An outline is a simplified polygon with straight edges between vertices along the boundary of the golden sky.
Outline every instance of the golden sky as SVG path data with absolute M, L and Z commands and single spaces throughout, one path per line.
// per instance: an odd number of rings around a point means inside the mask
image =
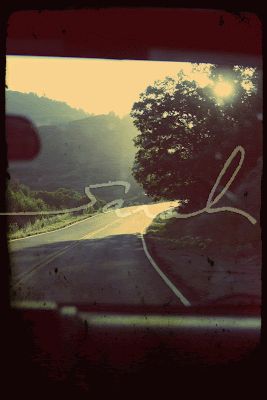
M 113 60 L 70 58 L 6 56 L 6 83 L 9 90 L 25 93 L 35 92 L 40 97 L 44 95 L 51 99 L 65 102 L 73 108 L 82 109 L 87 112 L 96 114 L 108 114 L 111 110 L 121 117 L 130 112 L 134 102 L 139 101 L 139 96 L 149 85 L 153 85 L 155 80 L 162 80 L 167 76 L 175 76 L 182 68 L 186 74 L 190 74 L 192 66 L 190 63 L 143 61 Z M 203 75 L 199 74 L 198 80 L 203 82 Z

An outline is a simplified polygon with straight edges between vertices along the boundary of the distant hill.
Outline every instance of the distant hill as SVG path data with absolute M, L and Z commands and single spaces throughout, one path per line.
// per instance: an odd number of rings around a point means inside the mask
M 113 111 L 107 115 L 91 115 L 84 118 L 69 121 L 70 116 L 78 112 L 72 108 L 67 119 L 62 119 L 59 124 L 38 126 L 38 130 L 42 145 L 41 153 L 35 160 L 28 162 L 9 162 L 9 170 L 11 177 L 32 190 L 39 190 L 54 191 L 60 188 L 73 189 L 83 195 L 85 187 L 94 184 L 106 183 L 110 181 L 125 181 L 131 184 L 129 192 L 125 195 L 123 186 L 93 189 L 92 194 L 108 202 L 121 198 L 126 200 L 124 206 L 131 200 L 137 202 L 148 203 L 152 200 L 144 195 L 144 191 L 141 186 L 137 184 L 131 174 L 134 158 L 137 148 L 134 147 L 133 138 L 137 136 L 139 132 L 133 124 L 132 118 L 128 115 L 120 119 Z M 29 108 L 29 113 L 34 116 L 38 114 L 34 112 Z M 65 109 L 62 105 L 62 110 L 69 108 L 67 104 Z M 39 115 L 39 121 L 42 114 L 40 110 Z M 60 109 L 57 103 L 56 111 Z M 33 110 L 37 110 L 34 104 Z
M 91 115 L 80 109 L 78 110 L 71 107 L 66 103 L 46 98 L 47 97 L 40 97 L 34 93 L 21 93 L 16 91 L 6 90 L 6 114 L 20 114 L 28 117 L 34 122 L 36 126 L 49 125 L 53 125 L 72 121 L 88 117 Z

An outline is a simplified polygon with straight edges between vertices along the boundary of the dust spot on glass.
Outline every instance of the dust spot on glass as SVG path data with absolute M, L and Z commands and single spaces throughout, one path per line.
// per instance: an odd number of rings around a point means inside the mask
M 207 258 L 208 263 L 212 266 L 214 265 L 214 261 L 212 260 L 208 257 Z

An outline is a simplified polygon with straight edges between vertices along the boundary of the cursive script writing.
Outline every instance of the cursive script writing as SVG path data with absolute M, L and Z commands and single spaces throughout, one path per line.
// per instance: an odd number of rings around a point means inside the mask
M 237 146 L 225 163 L 223 168 L 216 181 L 216 182 L 211 191 L 206 204 L 206 207 L 201 210 L 188 214 L 180 214 L 175 211 L 175 218 L 187 218 L 195 216 L 205 212 L 210 213 L 214 213 L 222 211 L 231 211 L 242 215 L 248 219 L 252 224 L 256 224 L 257 221 L 249 214 L 239 209 L 231 207 L 210 208 L 215 204 L 216 204 L 225 193 L 233 181 L 237 173 L 241 167 L 244 160 L 245 152 L 242 146 Z M 108 183 L 96 184 L 85 188 L 85 192 L 91 201 L 89 204 L 75 208 L 58 211 L 25 212 L 9 213 L 0 213 L 0 215 L 28 215 L 61 214 L 83 210 L 93 206 L 97 201 L 94 195 L 90 191 L 90 189 L 113 186 L 118 186 L 120 185 L 125 186 L 125 194 L 129 191 L 130 185 L 128 182 L 118 181 L 113 182 L 109 181 Z M 126 213 L 122 214 L 120 210 L 124 200 L 122 199 L 117 199 L 105 205 L 102 209 L 103 213 L 107 213 L 109 208 L 115 205 L 117 206 L 110 211 L 115 211 L 118 217 L 125 217 L 142 210 L 144 211 L 147 217 L 153 219 L 157 216 L 150 213 L 147 205 L 142 205 L 134 210 Z M 217 197 L 212 201 L 213 194 L 218 186 L 221 179 L 233 159 L 240 150 L 241 154 L 241 158 L 238 166 L 226 185 Z

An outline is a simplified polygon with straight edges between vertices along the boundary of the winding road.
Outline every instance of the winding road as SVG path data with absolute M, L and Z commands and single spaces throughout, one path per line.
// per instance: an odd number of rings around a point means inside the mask
M 161 305 L 169 302 L 173 305 L 182 306 L 180 298 L 170 286 L 164 280 L 148 255 L 142 234 L 151 223 L 153 219 L 139 206 L 121 209 L 121 214 L 130 214 L 123 217 L 112 211 L 89 218 L 62 229 L 21 239 L 14 240 L 9 243 L 10 258 L 12 265 L 12 282 L 14 294 L 12 299 L 16 301 L 26 300 L 33 301 L 75 302 L 101 303 Z M 169 208 L 172 203 L 147 205 L 150 214 L 156 215 Z

